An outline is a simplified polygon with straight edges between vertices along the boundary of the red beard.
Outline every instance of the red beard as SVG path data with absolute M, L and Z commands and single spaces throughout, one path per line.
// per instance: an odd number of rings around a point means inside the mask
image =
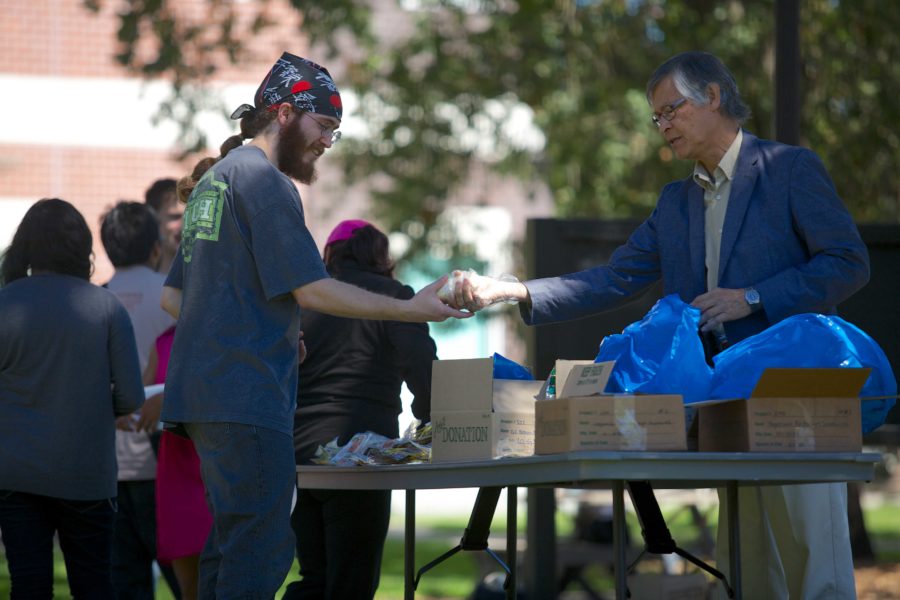
M 303 160 L 307 153 L 312 150 L 317 140 L 310 141 L 301 126 L 301 118 L 299 113 L 295 113 L 294 119 L 279 131 L 278 138 L 277 164 L 280 171 L 303 184 L 311 184 L 316 180 L 317 176 L 314 162 Z

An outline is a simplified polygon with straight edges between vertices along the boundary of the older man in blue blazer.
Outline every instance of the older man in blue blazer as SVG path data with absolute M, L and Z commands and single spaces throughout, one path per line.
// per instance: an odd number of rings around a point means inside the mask
M 470 275 L 455 286 L 451 304 L 477 310 L 501 300 L 518 300 L 524 320 L 531 325 L 584 317 L 626 303 L 661 278 L 665 294 L 675 293 L 702 310 L 701 328 L 713 345 L 737 342 L 791 315 L 808 312 L 835 313 L 836 307 L 868 282 L 868 252 L 819 158 L 812 151 L 757 138 L 740 128 L 749 115 L 733 77 L 719 59 L 707 53 L 689 52 L 672 57 L 657 69 L 647 84 L 647 97 L 653 111 L 652 119 L 677 157 L 694 161 L 692 176 L 664 186 L 654 212 L 612 256 L 608 264 L 572 274 L 520 283 Z M 743 591 L 746 598 L 856 598 L 847 520 L 845 484 L 816 484 L 742 489 L 740 493 Z M 719 565 L 727 569 L 727 536 L 719 535 Z

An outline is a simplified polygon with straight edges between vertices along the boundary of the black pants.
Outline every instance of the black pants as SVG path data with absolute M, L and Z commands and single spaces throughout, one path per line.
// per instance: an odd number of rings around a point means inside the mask
M 391 491 L 304 490 L 300 489 L 291 522 L 297 541 L 297 552 L 302 580 L 289 584 L 282 600 L 324 600 L 329 599 L 370 600 L 374 595 L 379 583 L 384 542 L 387 535 L 390 516 Z
M 155 595 L 152 565 L 156 558 L 156 529 L 155 480 L 145 481 L 118 481 L 118 509 L 115 520 L 112 557 L 112 581 L 118 597 L 136 600 L 153 600 Z M 180 598 L 180 591 L 171 565 L 160 565 L 160 569 L 175 598 Z
M 115 509 L 115 498 L 81 501 L 69 500 L 0 489 L 0 523 L 11 579 L 11 598 L 15 600 L 52 598 L 53 594 L 53 538 L 57 532 L 65 562 L 70 592 L 75 599 L 114 599 L 110 573 L 110 559 Z

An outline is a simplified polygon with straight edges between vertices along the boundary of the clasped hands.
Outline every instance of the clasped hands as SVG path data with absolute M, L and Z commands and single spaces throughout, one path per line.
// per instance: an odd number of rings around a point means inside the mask
M 453 308 L 475 312 L 501 302 L 515 303 L 527 300 L 528 296 L 527 288 L 512 275 L 504 275 L 498 278 L 480 275 L 471 269 L 466 271 L 454 270 L 448 277 L 446 282 L 438 291 L 438 297 L 444 302 Z
M 503 276 L 496 278 L 480 275 L 471 269 L 466 271 L 454 270 L 437 293 L 440 300 L 454 308 L 475 312 L 501 302 L 522 302 L 528 300 L 528 289 L 513 276 Z M 737 320 L 750 315 L 752 311 L 745 299 L 743 289 L 716 288 L 698 296 L 690 304 L 701 310 L 701 331 L 708 331 L 716 329 L 726 322 Z

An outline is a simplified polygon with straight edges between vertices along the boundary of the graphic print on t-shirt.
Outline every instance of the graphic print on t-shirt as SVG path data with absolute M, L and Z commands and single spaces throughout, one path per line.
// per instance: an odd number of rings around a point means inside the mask
M 184 214 L 184 220 L 182 236 L 182 251 L 185 263 L 191 262 L 193 247 L 197 239 L 212 241 L 218 241 L 222 214 L 224 207 L 225 193 L 229 185 L 223 181 L 216 180 L 214 168 L 210 168 L 198 182 L 189 199 Z

